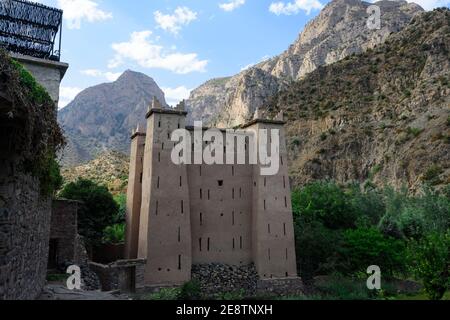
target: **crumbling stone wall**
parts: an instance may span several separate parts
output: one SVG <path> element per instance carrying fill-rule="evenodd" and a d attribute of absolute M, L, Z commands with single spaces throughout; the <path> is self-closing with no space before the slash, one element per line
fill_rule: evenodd
<path fill-rule="evenodd" d="M 50 230 L 51 206 L 51 199 L 40 195 L 39 181 L 27 174 L 16 170 L 14 159 L 4 159 L 4 153 L 0 153 L 0 300 L 33 299 L 39 295 L 45 283 L 46 277 L 48 250 L 48 242 Z"/>
<path fill-rule="evenodd" d="M 134 260 L 121 260 L 105 265 L 93 262 L 89 262 L 90 269 L 94 271 L 100 279 L 102 291 L 112 291 L 119 290 L 122 292 L 132 292 L 139 291 L 144 288 L 144 275 L 146 259 L 136 259 Z"/>
<path fill-rule="evenodd" d="M 34 299 L 38 297 L 45 283 L 48 258 L 51 212 L 51 195 L 56 186 L 50 171 L 54 155 L 64 144 L 64 139 L 56 118 L 57 109 L 50 96 L 20 64 L 11 60 L 7 53 L 0 49 L 0 300 L 27 299 Z"/>
<path fill-rule="evenodd" d="M 69 262 L 74 263 L 78 262 L 76 258 L 77 238 L 78 229 L 77 226 L 77 222 L 78 202 L 67 200 L 59 199 L 53 201 L 52 210 L 50 239 L 57 248 L 54 248 L 56 255 L 55 257 L 50 257 L 55 259 L 56 266 L 60 266 Z"/>

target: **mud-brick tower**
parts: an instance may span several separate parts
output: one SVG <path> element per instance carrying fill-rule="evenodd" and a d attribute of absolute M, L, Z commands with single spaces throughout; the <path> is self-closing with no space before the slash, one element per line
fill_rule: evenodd
<path fill-rule="evenodd" d="M 270 130 L 279 130 L 280 138 L 280 167 L 277 174 L 265 176 L 261 174 L 261 164 L 253 165 L 252 238 L 253 259 L 259 276 L 263 279 L 293 277 L 297 277 L 296 258 L 293 221 L 287 159 L 287 151 L 284 126 L 285 122 L 282 112 L 273 120 L 262 119 L 258 110 L 253 120 L 245 125 L 242 129 L 254 132 L 257 148 L 263 145 L 257 140 L 261 139 L 260 130 L 266 129 L 268 133 L 267 140 L 270 153 Z"/>
<path fill-rule="evenodd" d="M 159 102 L 154 98 L 151 108 L 147 114 L 147 128 L 143 168 L 142 193 L 139 235 L 138 258 L 147 259 L 145 274 L 145 283 L 158 284 L 180 284 L 190 280 L 192 260 L 189 191 L 187 180 L 187 170 L 186 165 L 175 165 L 171 160 L 171 153 L 175 143 L 171 141 L 171 135 L 174 130 L 184 128 L 187 113 L 182 106 L 175 109 L 163 109 Z"/>
<path fill-rule="evenodd" d="M 125 259 L 136 259 L 138 255 L 139 229 L 141 204 L 142 190 L 144 155 L 146 134 L 141 129 L 139 124 L 135 132 L 133 129 L 131 140 L 131 146 L 129 176 L 127 195 L 127 207 L 126 226 Z"/>

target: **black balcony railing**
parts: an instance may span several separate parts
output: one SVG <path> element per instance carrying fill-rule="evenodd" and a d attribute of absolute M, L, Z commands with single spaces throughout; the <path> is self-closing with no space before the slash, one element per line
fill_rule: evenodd
<path fill-rule="evenodd" d="M 9 51 L 39 58 L 60 61 L 62 25 L 62 18 L 63 14 L 62 10 L 23 0 L 0 0 L 0 46 Z M 56 39 L 58 42 L 56 48 Z"/>

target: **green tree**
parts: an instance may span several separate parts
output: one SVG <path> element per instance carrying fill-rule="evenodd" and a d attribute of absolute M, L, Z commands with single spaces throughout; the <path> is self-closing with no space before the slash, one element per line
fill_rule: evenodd
<path fill-rule="evenodd" d="M 80 179 L 78 181 L 67 184 L 60 194 L 60 197 L 68 199 L 82 201 L 83 204 L 78 214 L 78 223 L 79 233 L 86 238 L 87 242 L 91 245 L 96 245 L 101 241 L 105 228 L 113 224 L 114 224 L 114 219 L 117 215 L 119 209 L 111 194 L 105 186 L 98 185 L 90 180 Z"/>
<path fill-rule="evenodd" d="M 304 283 L 308 285 L 312 284 L 314 277 L 322 273 L 325 273 L 331 269 L 332 269 L 336 251 L 339 247 L 340 237 L 340 231 L 332 230 L 325 227 L 321 221 L 313 220 L 303 216 L 295 218 L 295 238 L 297 255 L 297 264 L 300 275 Z"/>
<path fill-rule="evenodd" d="M 448 289 L 450 284 L 450 230 L 445 233 L 433 233 L 428 235 L 419 241 L 411 242 L 409 248 L 409 261 L 410 269 L 416 278 L 422 282 L 426 293 L 431 300 L 440 300 Z"/>
<path fill-rule="evenodd" d="M 292 196 L 294 217 L 307 216 L 314 220 L 320 220 L 328 229 L 344 229 L 354 227 L 357 216 L 348 196 L 338 185 L 332 182 L 314 182 L 301 189 L 294 191 Z"/>
<path fill-rule="evenodd" d="M 378 230 L 373 228 L 360 228 L 353 230 L 346 230 L 343 235 L 343 245 L 340 249 L 340 256 L 343 261 L 341 265 L 344 266 L 344 271 L 348 273 L 354 273 L 365 272 L 368 267 L 372 265 L 378 265 L 385 275 L 392 275 L 396 272 L 404 272 L 405 268 L 405 245 L 403 241 L 384 235 Z"/>

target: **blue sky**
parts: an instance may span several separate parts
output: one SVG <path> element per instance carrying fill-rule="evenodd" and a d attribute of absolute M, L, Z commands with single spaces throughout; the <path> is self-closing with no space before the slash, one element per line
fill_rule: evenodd
<path fill-rule="evenodd" d="M 318 14 L 321 7 L 329 1 L 322 0 L 130 0 L 39 0 L 39 2 L 64 9 L 64 20 L 62 48 L 62 61 L 70 63 L 70 67 L 61 87 L 61 108 L 71 101 L 78 92 L 87 87 L 104 82 L 114 81 L 124 70 L 129 69 L 142 72 L 152 77 L 165 92 L 167 101 L 172 104 L 188 96 L 189 91 L 211 78 L 234 75 L 244 68 L 281 53 L 294 41 L 307 22 Z M 448 4 L 450 0 L 418 0 L 417 2 L 428 8 Z"/>

